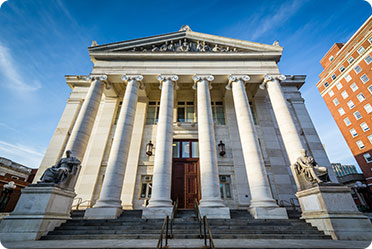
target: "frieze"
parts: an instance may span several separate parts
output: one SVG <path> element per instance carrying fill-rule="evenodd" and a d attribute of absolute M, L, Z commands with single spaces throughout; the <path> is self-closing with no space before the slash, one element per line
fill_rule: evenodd
<path fill-rule="evenodd" d="M 242 50 L 234 47 L 224 46 L 224 45 L 208 43 L 204 41 L 198 41 L 200 40 L 195 41 L 191 40 L 184 38 L 186 39 L 182 39 L 174 41 L 166 41 L 165 43 L 159 44 L 140 47 L 134 47 L 128 51 L 135 52 L 241 52 Z"/>

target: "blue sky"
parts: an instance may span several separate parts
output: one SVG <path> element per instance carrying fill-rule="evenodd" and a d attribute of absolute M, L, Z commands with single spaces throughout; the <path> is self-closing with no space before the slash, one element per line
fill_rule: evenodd
<path fill-rule="evenodd" d="M 277 39 L 284 50 L 279 66 L 282 74 L 306 74 L 308 79 L 302 89 L 307 107 L 331 161 L 356 164 L 352 155 L 315 86 L 322 68 L 318 62 L 335 42 L 346 42 L 371 14 L 371 6 L 363 0 L 294 0 L 272 1 L 267 0 L 247 1 L 166 1 L 72 0 L 7 0 L 0 9 L 0 155 L 30 167 L 38 167 L 59 120 L 70 92 L 69 87 L 65 84 L 64 75 L 89 74 L 93 65 L 90 60 L 87 49 L 93 39 L 102 44 L 177 31 L 182 25 L 188 24 L 194 31 L 270 44 Z"/>

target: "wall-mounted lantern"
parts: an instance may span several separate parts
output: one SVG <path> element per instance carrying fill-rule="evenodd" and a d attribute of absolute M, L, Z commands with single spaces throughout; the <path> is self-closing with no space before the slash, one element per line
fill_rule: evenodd
<path fill-rule="evenodd" d="M 224 156 L 226 154 L 225 149 L 225 145 L 221 140 L 220 143 L 218 145 L 218 149 L 220 156 Z"/>
<path fill-rule="evenodd" d="M 153 148 L 153 144 L 152 144 L 150 139 L 149 143 L 146 144 L 146 153 L 149 157 L 150 156 L 154 153 L 152 153 Z"/>

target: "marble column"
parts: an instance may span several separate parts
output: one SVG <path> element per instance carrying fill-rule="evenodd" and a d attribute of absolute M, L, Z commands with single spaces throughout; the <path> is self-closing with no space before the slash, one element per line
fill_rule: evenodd
<path fill-rule="evenodd" d="M 176 83 L 178 79 L 178 75 L 160 75 L 158 79 L 160 83 L 161 94 L 159 116 L 157 127 L 157 131 L 155 147 L 155 152 L 152 187 L 152 194 L 148 206 L 143 211 L 142 218 L 163 218 L 167 215 L 171 215 L 172 210 L 171 191 L 172 156 L 173 132 L 173 119 L 174 97 L 174 89 L 177 88 Z"/>
<path fill-rule="evenodd" d="M 288 157 L 290 161 L 291 165 L 295 163 L 298 157 L 301 156 L 301 150 L 304 148 L 302 144 L 293 119 L 291 115 L 285 98 L 280 85 L 280 81 L 285 80 L 285 75 L 266 75 L 263 84 L 259 87 L 263 90 L 266 86 L 271 103 L 278 125 Z"/>
<path fill-rule="evenodd" d="M 93 208 L 86 210 L 85 215 L 85 219 L 113 219 L 118 217 L 122 211 L 121 200 L 120 200 L 128 155 L 129 147 L 131 140 L 138 96 L 138 90 L 142 85 L 143 76 L 139 75 L 130 76 L 124 75 L 122 78 L 127 84 L 117 124 L 105 174 L 104 180 L 99 198 Z"/>
<path fill-rule="evenodd" d="M 197 104 L 198 126 L 199 150 L 200 177 L 201 181 L 201 197 L 199 208 L 202 216 L 206 215 L 209 218 L 230 218 L 230 214 L 229 210 L 222 201 L 220 193 L 216 143 L 215 139 L 214 124 L 212 112 L 210 95 L 211 83 L 215 78 L 211 75 L 195 75 L 193 79 L 195 83 L 193 87 L 197 92 Z"/>
<path fill-rule="evenodd" d="M 240 138 L 246 171 L 248 179 L 251 196 L 249 209 L 251 214 L 257 219 L 288 219 L 288 218 L 285 208 L 279 208 L 272 196 L 270 186 L 267 177 L 264 163 L 260 152 L 257 134 L 250 107 L 245 87 L 245 83 L 251 78 L 247 75 L 229 75 L 229 84 L 225 87 L 229 90 L 232 90 L 234 104 Z"/>
<path fill-rule="evenodd" d="M 102 98 L 104 87 L 104 83 L 103 81 L 107 80 L 107 75 L 101 76 L 94 76 L 93 78 L 87 94 L 77 118 L 66 146 L 66 150 L 71 150 L 73 155 L 82 161 L 84 156 L 85 152 L 89 139 L 94 123 L 98 110 Z"/>

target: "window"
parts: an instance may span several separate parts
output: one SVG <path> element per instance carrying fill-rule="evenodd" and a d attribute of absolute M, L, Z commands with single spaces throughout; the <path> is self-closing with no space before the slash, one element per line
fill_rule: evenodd
<path fill-rule="evenodd" d="M 330 90 L 328 94 L 329 94 L 329 95 L 331 98 L 334 94 L 333 90 Z"/>
<path fill-rule="evenodd" d="M 221 175 L 220 177 L 219 175 L 220 181 L 220 188 L 221 198 L 224 199 L 230 199 L 232 198 L 231 185 L 231 177 L 229 176 Z"/>
<path fill-rule="evenodd" d="M 335 59 L 334 58 L 333 56 L 330 56 L 329 59 L 331 62 Z"/>
<path fill-rule="evenodd" d="M 361 102 L 365 100 L 366 99 L 364 95 L 361 93 L 357 95 L 358 100 Z"/>
<path fill-rule="evenodd" d="M 359 89 L 357 85 L 355 84 L 357 83 L 354 83 L 350 85 L 351 88 L 353 92 L 354 92 Z"/>
<path fill-rule="evenodd" d="M 346 125 L 347 126 L 351 125 L 351 122 L 349 118 L 346 118 L 345 117 L 344 122 Z"/>
<path fill-rule="evenodd" d="M 225 121 L 224 110 L 223 102 L 217 101 L 212 101 L 212 109 L 213 117 L 215 124 L 224 125 L 225 125 Z M 252 116 L 253 116 L 253 112 L 252 111 Z M 250 109 L 252 110 L 252 108 Z"/>
<path fill-rule="evenodd" d="M 347 104 L 350 110 L 351 109 L 355 107 L 355 105 L 352 100 L 351 100 L 347 102 Z"/>
<path fill-rule="evenodd" d="M 343 108 L 339 108 L 338 111 L 341 116 L 345 114 L 345 110 L 344 112 Z"/>
<path fill-rule="evenodd" d="M 351 64 L 354 60 L 353 56 L 352 58 L 351 56 L 348 60 L 349 63 Z"/>
<path fill-rule="evenodd" d="M 361 72 L 362 69 L 361 68 L 358 64 L 354 69 L 354 70 L 356 73 L 357 75 L 360 71 Z"/>
<path fill-rule="evenodd" d="M 364 59 L 367 64 L 370 64 L 372 61 L 372 57 L 369 55 Z"/>
<path fill-rule="evenodd" d="M 143 175 L 141 178 L 141 185 L 140 198 L 143 199 L 149 199 L 151 198 L 152 186 L 152 176 L 148 175 Z"/>
<path fill-rule="evenodd" d="M 348 93 L 345 91 L 344 90 L 341 94 L 344 99 L 346 99 L 348 97 Z"/>
<path fill-rule="evenodd" d="M 368 163 L 372 162 L 372 158 L 370 154 L 368 153 L 366 153 L 362 155 L 364 156 L 364 157 L 367 163 Z"/>
<path fill-rule="evenodd" d="M 354 128 L 350 130 L 350 132 L 352 136 L 352 137 L 356 137 L 358 134 Z"/>
<path fill-rule="evenodd" d="M 356 111 L 354 114 L 354 115 L 357 121 L 358 120 L 363 117 L 361 115 L 359 112 L 359 111 Z"/>
<path fill-rule="evenodd" d="M 369 135 L 368 138 L 371 144 L 372 144 L 372 135 Z"/>
<path fill-rule="evenodd" d="M 334 80 L 336 79 L 336 75 L 334 73 L 331 78 Z"/>
<path fill-rule="evenodd" d="M 358 54 L 360 54 L 364 53 L 365 50 L 363 46 L 362 46 L 357 50 Z"/>
<path fill-rule="evenodd" d="M 336 97 L 333 101 L 333 102 L 336 107 L 339 103 L 338 99 Z"/>
<path fill-rule="evenodd" d="M 344 66 L 341 66 L 339 69 L 340 72 L 343 72 L 345 70 Z"/>
<path fill-rule="evenodd" d="M 369 79 L 365 73 L 364 75 L 359 78 L 361 79 L 363 83 L 367 83 L 365 82 L 369 81 Z"/>
<path fill-rule="evenodd" d="M 372 95 L 372 85 L 368 87 L 368 89 Z"/>
<path fill-rule="evenodd" d="M 369 129 L 368 125 L 364 122 L 360 124 L 361 127 L 364 132 L 368 131 Z"/>
<path fill-rule="evenodd" d="M 337 89 L 340 90 L 342 88 L 342 84 L 340 82 L 336 84 Z"/>
<path fill-rule="evenodd" d="M 345 76 L 345 79 L 348 83 L 352 78 L 349 74 Z"/>
<path fill-rule="evenodd" d="M 193 141 L 187 140 L 189 141 L 174 141 L 173 144 L 173 150 L 172 155 L 173 153 L 173 158 L 199 158 L 199 146 L 198 141 Z"/>
<path fill-rule="evenodd" d="M 361 148 L 361 150 L 365 148 L 365 147 L 362 141 L 360 140 L 356 142 L 356 143 L 359 148 L 360 150 Z"/>
<path fill-rule="evenodd" d="M 326 87 L 330 86 L 329 85 L 328 82 L 325 82 L 324 85 Z"/>
<path fill-rule="evenodd" d="M 368 40 L 371 44 L 372 42 L 372 38 L 371 36 Z"/>
<path fill-rule="evenodd" d="M 160 106 L 160 102 L 156 101 L 150 101 L 148 105 L 147 113 L 146 118 L 146 124 L 150 125 L 153 124 L 157 124 L 158 120 Z"/>
<path fill-rule="evenodd" d="M 368 114 L 372 112 L 372 108 L 371 103 L 370 105 L 369 103 L 365 105 L 364 108 Z"/>
<path fill-rule="evenodd" d="M 178 102 L 177 105 L 177 122 L 194 122 L 194 102 Z"/>

